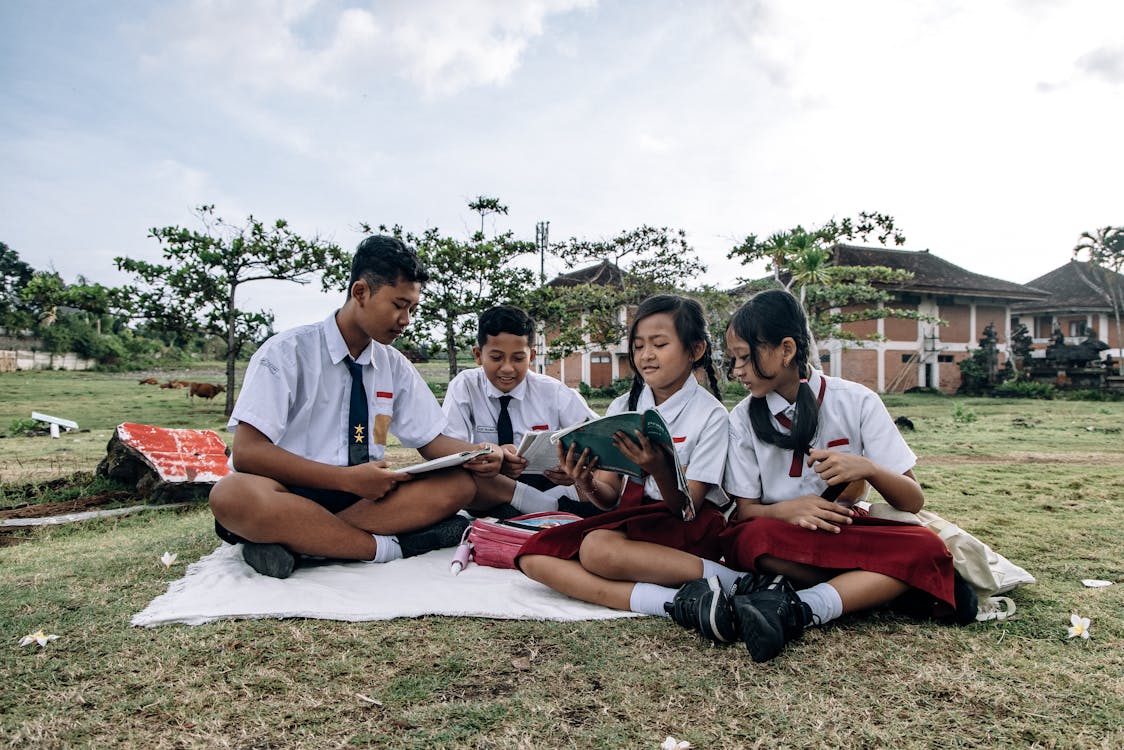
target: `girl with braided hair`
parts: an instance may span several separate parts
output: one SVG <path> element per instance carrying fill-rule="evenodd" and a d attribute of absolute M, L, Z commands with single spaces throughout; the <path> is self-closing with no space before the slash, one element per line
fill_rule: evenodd
<path fill-rule="evenodd" d="M 560 463 L 572 480 L 580 498 L 608 510 L 603 514 L 540 532 L 522 547 L 516 563 L 528 576 L 574 598 L 624 610 L 662 616 L 682 583 L 714 574 L 719 553 L 718 536 L 726 524 L 719 507 L 726 499 L 720 488 L 728 441 L 728 411 L 722 406 L 703 309 L 695 300 L 663 294 L 643 300 L 636 312 L 629 332 L 629 361 L 635 376 L 631 392 L 614 400 L 605 415 L 656 408 L 668 426 L 689 487 L 686 496 L 677 486 L 674 458 L 638 432 L 632 436 L 618 431 L 613 440 L 618 449 L 647 473 L 642 482 L 600 469 L 589 451 L 560 453 Z M 704 371 L 713 395 L 696 381 L 695 371 Z"/>
<path fill-rule="evenodd" d="M 750 572 L 731 588 L 712 592 L 693 581 L 675 603 L 678 622 L 696 628 L 699 610 L 710 612 L 727 636 L 736 633 L 756 662 L 771 659 L 810 625 L 820 625 L 847 613 L 886 604 L 909 592 L 924 603 L 926 612 L 945 616 L 963 625 L 975 620 L 975 592 L 955 576 L 951 556 L 940 537 L 926 528 L 870 518 L 862 509 L 850 507 L 859 487 L 869 484 L 895 509 L 916 513 L 924 504 L 924 494 L 912 470 L 917 458 L 900 435 L 878 395 L 859 384 L 828 376 L 810 367 L 806 317 L 798 301 L 787 291 L 771 290 L 757 294 L 736 311 L 725 334 L 733 374 L 745 385 L 750 395 L 732 410 L 724 487 L 737 503 L 731 525 L 720 538 L 727 565 Z"/>

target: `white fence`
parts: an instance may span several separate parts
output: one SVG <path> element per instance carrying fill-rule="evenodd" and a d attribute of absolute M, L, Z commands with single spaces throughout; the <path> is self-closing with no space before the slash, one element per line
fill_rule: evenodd
<path fill-rule="evenodd" d="M 39 351 L 9 349 L 0 351 L 0 372 L 10 372 L 20 370 L 47 369 L 58 370 L 83 370 L 92 369 L 96 364 L 96 360 L 83 358 L 72 352 L 57 354 Z"/>

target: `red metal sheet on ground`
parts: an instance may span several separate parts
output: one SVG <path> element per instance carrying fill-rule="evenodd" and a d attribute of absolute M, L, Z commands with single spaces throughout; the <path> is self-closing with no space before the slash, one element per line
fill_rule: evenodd
<path fill-rule="evenodd" d="M 216 482 L 230 472 L 226 452 L 226 446 L 220 435 L 212 430 L 173 429 L 126 422 L 118 425 L 117 434 L 120 440 L 140 453 L 165 482 Z"/>

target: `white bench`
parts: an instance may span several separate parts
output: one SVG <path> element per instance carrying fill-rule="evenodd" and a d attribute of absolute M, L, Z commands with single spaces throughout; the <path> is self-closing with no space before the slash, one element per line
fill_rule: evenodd
<path fill-rule="evenodd" d="M 59 438 L 60 427 L 68 431 L 80 429 L 78 424 L 73 421 L 44 414 L 32 411 L 31 414 L 32 419 L 50 424 L 50 433 L 52 438 Z"/>

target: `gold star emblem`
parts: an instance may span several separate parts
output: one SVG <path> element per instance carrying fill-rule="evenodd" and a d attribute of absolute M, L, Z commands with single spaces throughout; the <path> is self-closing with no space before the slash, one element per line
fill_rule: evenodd
<path fill-rule="evenodd" d="M 364 439 L 364 426 L 361 424 L 357 424 L 354 429 L 354 443 L 362 443 Z"/>

